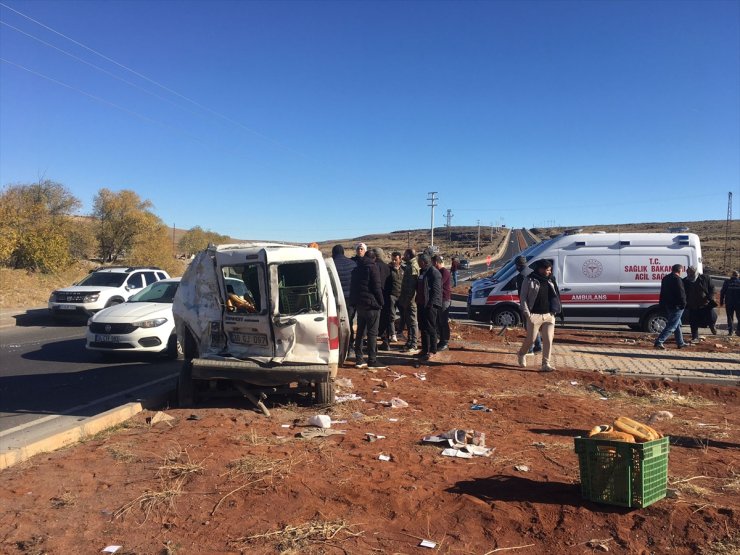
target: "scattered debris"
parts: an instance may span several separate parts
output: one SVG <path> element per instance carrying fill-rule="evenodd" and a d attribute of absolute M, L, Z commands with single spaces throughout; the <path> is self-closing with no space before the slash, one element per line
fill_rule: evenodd
<path fill-rule="evenodd" d="M 111 545 L 106 547 L 100 552 L 107 553 L 116 553 L 123 546 L 117 545 Z"/>
<path fill-rule="evenodd" d="M 521 472 L 529 472 L 530 470 L 528 466 L 526 465 L 516 465 L 515 464 L 514 469 Z"/>
<path fill-rule="evenodd" d="M 172 426 L 171 422 L 175 418 L 161 411 L 158 411 L 151 417 L 146 418 L 146 422 L 151 426 L 160 422 L 166 422 L 170 427 Z"/>
<path fill-rule="evenodd" d="M 326 437 L 334 435 L 343 435 L 347 432 L 343 430 L 328 429 L 324 428 L 317 428 L 315 429 L 305 430 L 298 433 L 294 436 L 303 439 L 312 439 L 322 437 Z"/>
<path fill-rule="evenodd" d="M 378 459 L 382 461 L 386 461 L 387 462 L 392 460 L 391 456 L 382 454 L 380 455 L 379 455 Z"/>
<path fill-rule="evenodd" d="M 658 421 L 672 419 L 674 415 L 671 412 L 663 410 L 665 411 L 659 411 L 652 414 L 649 418 L 647 422 L 650 425 Z"/>
<path fill-rule="evenodd" d="M 424 547 L 433 549 L 437 546 L 436 542 L 429 540 L 422 540 L 420 544 L 419 543 L 419 547 Z"/>
<path fill-rule="evenodd" d="M 335 385 L 340 388 L 349 389 L 353 389 L 354 387 L 351 378 L 337 378 L 335 381 Z"/>
<path fill-rule="evenodd" d="M 397 418 L 389 418 L 388 420 L 391 422 L 397 422 L 400 420 Z"/>
<path fill-rule="evenodd" d="M 609 547 L 605 544 L 612 539 L 603 540 L 593 539 L 586 542 L 587 546 L 593 549 L 597 549 L 605 552 L 609 552 Z"/>
<path fill-rule="evenodd" d="M 533 442 L 532 445 L 539 448 L 544 448 L 546 447 L 546 443 L 542 442 Z"/>
<path fill-rule="evenodd" d="M 314 415 L 309 418 L 308 425 L 315 426 L 321 428 L 331 428 L 331 417 L 327 415 Z"/>
<path fill-rule="evenodd" d="M 412 374 L 421 381 L 426 381 L 426 373 L 424 372 L 419 372 Z"/>
<path fill-rule="evenodd" d="M 348 393 L 350 394 L 336 395 L 335 398 L 335 402 L 338 403 L 343 403 L 343 402 L 363 400 L 362 397 L 355 393 Z"/>
<path fill-rule="evenodd" d="M 569 383 L 573 386 L 575 386 L 579 385 L 579 382 L 578 381 L 572 381 Z"/>
<path fill-rule="evenodd" d="M 450 448 L 445 448 L 441 453 L 442 456 L 471 459 L 473 458 L 473 454 L 466 451 L 460 449 Z"/>
<path fill-rule="evenodd" d="M 385 436 L 372 433 L 365 433 L 365 439 L 369 442 L 373 442 L 381 439 L 385 439 L 387 437 Z"/>
<path fill-rule="evenodd" d="M 603 398 L 608 398 L 608 392 L 604 389 L 595 384 L 589 384 L 587 387 L 588 390 L 593 391 L 597 393 Z"/>
<path fill-rule="evenodd" d="M 188 416 L 187 420 L 189 420 L 196 421 L 201 420 L 201 416 L 196 414 L 192 414 Z"/>

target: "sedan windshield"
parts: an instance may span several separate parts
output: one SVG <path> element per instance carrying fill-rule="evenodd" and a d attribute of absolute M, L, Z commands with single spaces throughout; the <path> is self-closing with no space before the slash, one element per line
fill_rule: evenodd
<path fill-rule="evenodd" d="M 131 297 L 127 302 L 147 302 L 172 303 L 176 291 L 179 284 L 178 282 L 157 282 L 148 286 L 141 291 Z"/>

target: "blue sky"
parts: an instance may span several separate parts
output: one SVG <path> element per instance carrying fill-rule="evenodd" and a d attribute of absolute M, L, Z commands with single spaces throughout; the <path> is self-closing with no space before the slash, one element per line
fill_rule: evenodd
<path fill-rule="evenodd" d="M 740 1 L 639 1 L 397 2 L 34 1 L 0 0 L 0 184 L 33 182 L 41 176 L 65 184 L 89 209 L 99 188 L 135 190 L 167 224 L 187 229 L 196 225 L 242 239 L 268 239 L 307 242 L 429 226 L 428 191 L 438 192 L 435 224 L 451 209 L 453 225 L 543 226 L 725 219 L 728 190 L 740 198 Z"/>

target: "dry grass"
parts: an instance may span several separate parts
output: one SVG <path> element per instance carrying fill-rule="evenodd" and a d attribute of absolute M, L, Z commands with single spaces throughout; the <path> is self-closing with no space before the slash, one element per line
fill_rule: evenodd
<path fill-rule="evenodd" d="M 17 270 L 6 268 L 0 268 L 0 308 L 8 308 L 12 309 L 19 308 L 45 307 L 51 292 L 55 289 L 68 286 L 84 277 L 95 264 L 82 261 L 57 274 L 44 274 L 22 270 Z"/>
<path fill-rule="evenodd" d="M 692 394 L 683 395 L 671 390 L 661 390 L 657 391 L 652 391 L 645 394 L 638 395 L 622 392 L 615 393 L 611 398 L 620 399 L 638 405 L 649 405 L 656 409 L 666 407 L 677 407 L 699 408 L 717 405 L 715 402 L 700 396 Z"/>
<path fill-rule="evenodd" d="M 77 498 L 70 492 L 65 492 L 61 495 L 56 497 L 51 498 L 51 504 L 53 508 L 58 509 L 75 505 Z"/>
<path fill-rule="evenodd" d="M 274 550 L 282 555 L 288 555 L 302 553 L 311 545 L 320 544 L 331 546 L 353 537 L 357 537 L 363 534 L 363 531 L 355 531 L 353 526 L 342 520 L 328 521 L 315 520 L 297 526 L 287 525 L 279 530 L 237 538 L 228 542 L 229 546 L 246 552 L 254 548 L 255 544 L 269 543 L 274 546 Z"/>
<path fill-rule="evenodd" d="M 133 462 L 138 460 L 138 456 L 130 450 L 130 446 L 121 444 L 115 444 L 107 447 L 106 449 L 113 459 L 122 462 L 126 463 Z"/>
<path fill-rule="evenodd" d="M 740 555 L 740 536 L 736 535 L 735 536 L 729 535 L 726 539 L 717 542 L 713 542 L 706 546 L 701 548 L 700 553 L 702 555 Z"/>
<path fill-rule="evenodd" d="M 186 482 L 195 474 L 201 473 L 205 468 L 202 462 L 193 462 L 187 450 L 176 445 L 169 448 L 162 458 L 162 463 L 158 466 L 156 475 L 159 480 L 159 488 L 146 490 L 135 499 L 125 504 L 113 513 L 113 518 L 122 518 L 138 507 L 143 515 L 142 524 L 147 521 L 153 512 L 161 516 L 175 509 L 175 502 L 178 497 L 183 494 L 183 488 Z"/>
<path fill-rule="evenodd" d="M 277 460 L 255 455 L 249 455 L 233 461 L 227 464 L 227 474 L 230 479 L 234 479 L 238 478 L 252 482 L 255 481 L 263 481 L 271 483 L 276 479 L 282 479 L 290 473 L 291 469 L 299 461 L 294 461 L 293 459 Z"/>

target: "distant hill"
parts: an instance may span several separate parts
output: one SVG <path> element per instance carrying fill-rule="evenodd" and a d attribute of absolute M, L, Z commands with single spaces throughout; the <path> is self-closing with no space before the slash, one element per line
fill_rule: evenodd
<path fill-rule="evenodd" d="M 725 220 L 708 220 L 687 222 L 653 222 L 629 224 L 576 226 L 587 232 L 595 231 L 618 232 L 668 232 L 669 228 L 686 227 L 691 232 L 699 235 L 702 245 L 703 255 L 707 273 L 727 275 L 732 269 L 740 268 L 740 222 L 733 221 L 728 232 Z M 421 251 L 430 244 L 430 229 L 408 229 L 349 238 L 336 239 L 319 242 L 319 248 L 328 257 L 331 253 L 332 246 L 342 244 L 347 252 L 352 252 L 357 242 L 363 242 L 372 247 L 381 247 L 388 255 L 395 250 L 401 252 L 409 246 Z M 434 243 L 443 254 L 475 257 L 478 246 L 478 226 L 451 226 L 434 228 Z M 480 254 L 485 255 L 496 251 L 507 230 L 503 228 L 480 226 Z M 534 228 L 529 230 L 541 240 L 559 234 L 572 227 Z M 187 230 L 174 228 L 175 245 Z M 235 243 L 246 241 L 241 239 L 233 239 Z"/>

